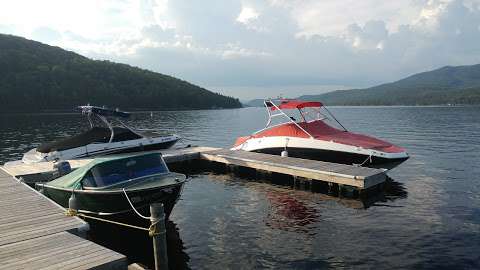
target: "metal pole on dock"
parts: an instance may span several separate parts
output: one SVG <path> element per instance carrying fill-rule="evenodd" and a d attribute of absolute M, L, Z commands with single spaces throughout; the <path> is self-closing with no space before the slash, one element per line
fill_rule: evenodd
<path fill-rule="evenodd" d="M 153 246 L 155 265 L 155 270 L 168 270 L 168 263 L 167 248 L 166 237 L 165 218 L 164 207 L 162 203 L 157 203 L 150 205 L 150 210 L 151 216 L 150 218 L 153 229 L 151 233 L 153 240 Z"/>

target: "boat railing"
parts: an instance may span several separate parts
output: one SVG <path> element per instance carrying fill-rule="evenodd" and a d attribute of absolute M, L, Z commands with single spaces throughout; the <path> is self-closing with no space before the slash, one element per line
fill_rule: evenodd
<path fill-rule="evenodd" d="M 106 124 L 109 129 L 111 133 L 110 138 L 108 143 L 111 143 L 113 141 L 114 135 L 114 131 L 113 127 L 110 122 L 106 119 L 106 117 L 99 115 L 96 116 L 100 119 L 100 120 Z"/>
<path fill-rule="evenodd" d="M 271 125 L 273 126 L 268 126 L 264 128 L 253 133 L 253 135 L 260 133 L 266 130 L 267 130 L 280 126 L 284 125 L 286 123 L 279 123 L 281 124 Z"/>
<path fill-rule="evenodd" d="M 317 120 L 324 121 L 326 120 L 337 123 L 339 127 L 341 127 L 344 131 L 348 131 L 338 120 L 327 108 L 326 105 L 318 108 L 314 107 L 310 107 L 309 110 L 305 108 L 302 109 L 298 108 L 300 114 L 305 123 L 309 123 Z M 276 115 L 271 114 L 267 107 L 268 114 L 274 116 L 280 115 L 284 115 L 289 118 L 290 121 L 296 124 L 296 122 L 294 121 L 285 113 L 274 103 L 270 100 L 265 100 L 265 106 L 268 103 L 275 107 L 282 113 L 274 114 Z M 312 113 L 317 115 L 312 116 Z M 323 108 L 324 112 L 321 112 Z M 271 121 L 269 118 L 269 122 Z"/>
<path fill-rule="evenodd" d="M 119 119 L 120 117 L 127 118 L 131 113 L 124 112 L 117 110 L 110 110 L 105 108 L 101 108 L 88 105 L 86 106 L 79 106 L 82 112 L 82 114 L 86 115 L 91 128 L 95 127 L 94 126 L 94 122 L 91 116 L 95 116 L 108 127 L 111 133 L 110 138 L 108 143 L 112 142 L 114 138 L 113 122 L 115 121 L 119 122 L 115 126 L 119 125 L 127 129 L 131 132 L 137 135 L 142 138 L 147 138 L 152 137 L 142 133 L 142 131 L 145 131 L 159 134 L 166 129 L 140 129 L 132 128 L 125 123 Z M 98 112 L 94 109 L 101 110 Z M 174 129 L 176 135 L 176 129 Z M 105 111 L 105 114 L 102 112 Z"/>
<path fill-rule="evenodd" d="M 143 138 L 147 137 L 146 136 L 139 132 L 138 132 L 135 130 L 131 128 L 120 120 L 121 119 L 116 119 L 121 125 L 130 131 L 139 136 Z"/>
<path fill-rule="evenodd" d="M 264 100 L 264 102 L 269 118 L 266 125 L 264 129 L 261 130 L 254 133 L 255 134 L 274 127 L 277 126 L 285 124 L 286 123 L 282 123 L 274 126 L 270 126 L 273 117 L 283 116 L 284 117 L 290 122 L 297 126 L 297 127 L 311 138 L 315 138 L 310 133 L 303 128 L 295 121 L 288 115 L 275 104 L 271 99 Z M 272 105 L 277 111 L 278 109 L 278 113 L 272 114 L 270 108 Z M 271 106 L 267 106 L 270 104 Z"/>

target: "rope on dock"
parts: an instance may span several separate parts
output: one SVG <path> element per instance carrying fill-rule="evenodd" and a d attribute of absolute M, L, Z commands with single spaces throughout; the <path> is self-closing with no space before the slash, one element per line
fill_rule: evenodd
<path fill-rule="evenodd" d="M 101 221 L 118 225 L 127 227 L 142 230 L 147 231 L 150 229 L 142 227 L 129 224 L 115 221 L 98 217 L 92 216 L 77 212 L 76 215 L 77 216 L 89 219 L 98 220 L 96 221 Z"/>
<path fill-rule="evenodd" d="M 115 221 L 98 217 L 88 215 L 83 213 L 79 213 L 79 212 L 73 209 L 68 208 L 66 214 L 66 215 L 71 216 L 76 216 L 88 219 L 92 219 L 95 220 L 109 223 L 122 226 L 140 230 L 147 231 L 150 237 L 151 237 L 165 233 L 166 233 L 166 231 L 162 231 L 156 232 L 156 225 L 163 220 L 158 220 L 150 225 L 149 228 L 146 228 L 129 224 Z"/>
<path fill-rule="evenodd" d="M 136 214 L 140 217 L 151 221 L 151 225 L 147 228 L 137 226 L 129 224 L 111 220 L 98 217 L 79 212 L 83 210 L 73 209 L 77 207 L 75 206 L 72 208 L 71 204 L 75 204 L 73 199 L 74 197 L 74 189 L 72 189 L 72 196 L 69 202 L 69 206 L 66 210 L 66 216 L 76 216 L 95 220 L 109 223 L 113 224 L 127 227 L 141 230 L 148 231 L 150 237 L 152 237 L 166 233 L 165 229 L 161 231 L 157 230 L 156 226 L 160 221 L 164 221 L 164 219 L 159 219 L 157 220 L 152 217 L 146 217 L 139 213 L 130 200 L 126 192 L 125 188 L 121 188 L 130 206 Z"/>

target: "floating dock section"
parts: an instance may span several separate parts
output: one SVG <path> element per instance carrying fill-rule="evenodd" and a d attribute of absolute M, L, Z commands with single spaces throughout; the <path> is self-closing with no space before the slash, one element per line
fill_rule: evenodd
<path fill-rule="evenodd" d="M 359 190 L 367 189 L 382 183 L 386 181 L 386 171 L 382 169 L 378 169 L 333 163 L 289 157 L 284 157 L 273 155 L 242 151 L 235 151 L 226 149 L 207 147 L 187 147 L 189 148 L 171 149 L 151 152 L 161 152 L 164 158 L 167 163 L 173 163 L 189 161 L 201 160 L 219 163 L 231 166 L 238 166 L 263 171 L 283 174 L 301 178 L 307 181 L 318 181 L 354 187 Z M 53 170 L 53 163 L 49 162 L 44 162 L 33 164 L 20 164 L 5 166 L 2 168 L 11 175 L 19 178 L 23 178 L 25 182 L 51 177 Z M 90 159 L 69 160 L 72 168 L 77 168 L 86 164 L 92 160 Z"/>
<path fill-rule="evenodd" d="M 79 218 L 66 216 L 63 208 L 28 186 L 19 182 L 10 175 L 0 169 L 0 269 L 127 269 L 127 260 L 125 256 L 103 247 L 73 234 L 68 231 L 75 231 L 87 224 Z"/>
<path fill-rule="evenodd" d="M 242 151 L 236 151 L 221 149 L 219 150 L 207 151 L 200 154 L 201 159 L 260 170 L 268 172 L 272 172 L 289 175 L 302 178 L 311 181 L 320 181 L 350 186 L 360 189 L 366 189 L 382 183 L 386 180 L 385 170 L 362 167 L 311 160 L 258 153 Z"/>

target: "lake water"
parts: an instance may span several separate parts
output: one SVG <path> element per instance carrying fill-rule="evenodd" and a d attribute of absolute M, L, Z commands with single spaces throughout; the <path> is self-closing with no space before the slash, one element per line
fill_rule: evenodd
<path fill-rule="evenodd" d="M 169 247 L 173 267 L 200 269 L 242 269 L 259 268 L 282 269 L 324 269 L 328 268 L 351 269 L 480 269 L 480 107 L 332 107 L 331 110 L 349 130 L 373 135 L 405 147 L 411 156 L 409 160 L 387 174 L 405 190 L 401 196 L 391 196 L 366 208 L 356 201 L 238 178 L 233 176 L 206 174 L 194 175 L 186 185 L 181 199 L 173 211 L 169 228 Z M 230 146 L 237 136 L 245 135 L 263 127 L 266 119 L 262 108 L 247 108 L 233 110 L 161 112 L 135 114 L 131 121 L 141 128 L 169 128 L 185 138 L 184 144 L 224 147 Z M 87 127 L 83 118 L 75 114 L 0 115 L 0 162 L 16 159 L 39 142 L 60 138 Z M 150 253 L 149 249 L 136 248 L 136 253 Z"/>

